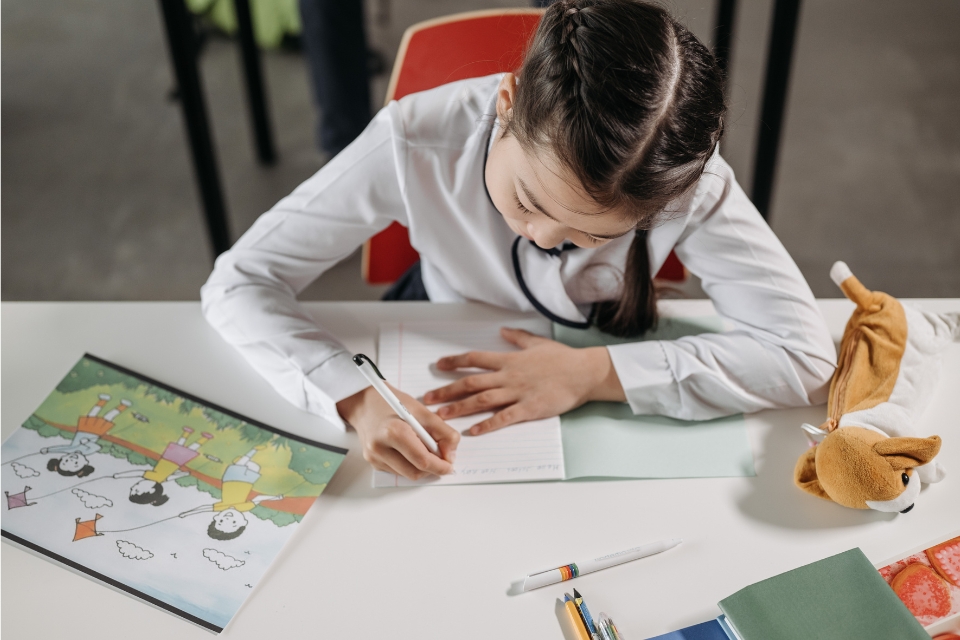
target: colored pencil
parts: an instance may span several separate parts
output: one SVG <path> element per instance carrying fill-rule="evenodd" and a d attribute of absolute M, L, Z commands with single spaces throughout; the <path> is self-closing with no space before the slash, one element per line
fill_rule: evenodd
<path fill-rule="evenodd" d="M 564 604 L 569 620 L 574 632 L 577 636 L 577 640 L 591 640 L 591 637 L 587 630 L 581 617 L 572 599 L 569 595 L 565 594 L 564 599 Z"/>

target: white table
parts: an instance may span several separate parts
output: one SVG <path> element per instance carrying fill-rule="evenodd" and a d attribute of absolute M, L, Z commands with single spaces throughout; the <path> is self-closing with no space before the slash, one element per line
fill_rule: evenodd
<path fill-rule="evenodd" d="M 554 601 L 576 585 L 594 610 L 610 613 L 629 640 L 638 640 L 717 616 L 716 602 L 752 582 L 858 545 L 875 562 L 960 528 L 960 344 L 951 345 L 940 386 L 924 421 L 945 440 L 941 459 L 952 475 L 924 492 L 911 514 L 893 515 L 846 509 L 805 495 L 791 484 L 794 462 L 807 445 L 798 425 L 823 421 L 825 407 L 763 412 L 746 418 L 759 476 L 752 478 L 571 482 L 374 490 L 354 433 L 341 434 L 285 403 L 202 319 L 198 303 L 6 303 L 2 305 L 2 432 L 5 439 L 42 401 L 85 350 L 276 427 L 350 448 L 346 461 L 281 555 L 223 635 L 230 638 L 562 638 Z M 2 547 L 2 633 L 4 638 L 209 638 L 208 632 L 5 543 Z M 427 303 L 319 303 L 308 308 L 354 351 L 373 352 L 380 321 L 434 319 L 501 319 L 519 316 L 479 305 L 431 305 Z M 670 552 L 519 596 L 506 595 L 512 581 L 532 571 L 677 535 L 686 542 Z M 820 302 L 837 340 L 853 305 L 843 299 Z M 709 310 L 709 301 L 670 302 L 668 312 L 699 315 Z M 960 300 L 920 301 L 930 311 L 960 310 Z M 582 508 L 607 515 L 604 526 L 587 516 L 571 515 Z"/>

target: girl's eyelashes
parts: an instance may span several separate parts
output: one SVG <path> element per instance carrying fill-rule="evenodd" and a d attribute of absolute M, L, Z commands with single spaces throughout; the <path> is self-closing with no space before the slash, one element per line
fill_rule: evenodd
<path fill-rule="evenodd" d="M 595 244 L 602 244 L 607 242 L 610 238 L 600 238 L 585 232 L 577 231 L 589 241 Z M 527 215 L 535 215 L 535 213 L 523 205 L 519 198 L 517 192 L 514 192 L 514 201 L 518 209 L 523 213 Z"/>
<path fill-rule="evenodd" d="M 533 212 L 523 205 L 519 198 L 518 194 L 514 191 L 514 199 L 515 203 L 520 211 L 531 216 Z"/>

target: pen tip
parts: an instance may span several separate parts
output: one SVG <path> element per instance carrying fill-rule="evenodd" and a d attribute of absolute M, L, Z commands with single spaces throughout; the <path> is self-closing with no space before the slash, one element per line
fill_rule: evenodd
<path fill-rule="evenodd" d="M 581 594 L 575 589 L 573 590 L 574 598 L 582 598 Z"/>

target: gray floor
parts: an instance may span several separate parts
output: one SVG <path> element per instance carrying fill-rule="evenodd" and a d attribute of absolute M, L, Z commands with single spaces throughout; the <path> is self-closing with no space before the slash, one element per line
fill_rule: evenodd
<path fill-rule="evenodd" d="M 195 300 L 211 266 L 178 105 L 166 99 L 173 82 L 156 3 L 119 0 L 4 0 L 2 7 L 2 300 Z M 826 275 L 833 260 L 844 258 L 869 286 L 902 296 L 960 296 L 960 38 L 960 4 L 952 0 L 929 0 L 919 4 L 888 0 L 809 0 L 804 3 L 771 223 L 820 296 L 838 295 Z M 236 47 L 228 40 L 212 40 L 201 61 L 234 237 L 325 162 L 312 146 L 314 121 L 303 60 L 296 54 L 269 51 L 264 57 L 270 104 L 281 162 L 266 170 L 254 162 Z M 772 2 L 740 0 L 734 49 L 728 133 L 722 147 L 748 191 L 757 129 L 759 95 Z M 370 44 L 392 60 L 404 28 L 416 21 L 463 10 L 518 4 L 491 0 L 367 0 Z M 378 297 L 382 289 L 362 284 L 356 255 L 315 282 L 303 296 L 309 299 L 365 299 Z M 715 6 L 710 2 L 677 0 L 668 6 L 709 44 Z M 387 78 L 375 79 L 375 102 L 381 103 Z"/>

